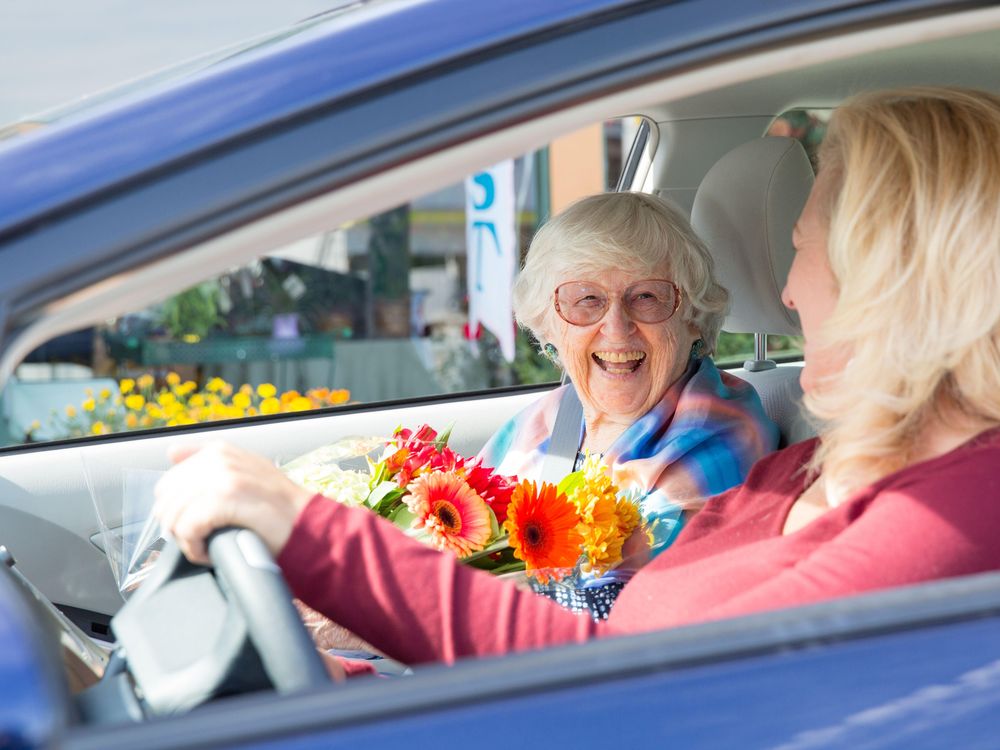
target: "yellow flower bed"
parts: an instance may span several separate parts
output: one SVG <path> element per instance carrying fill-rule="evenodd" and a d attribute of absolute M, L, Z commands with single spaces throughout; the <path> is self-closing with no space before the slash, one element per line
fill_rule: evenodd
<path fill-rule="evenodd" d="M 53 412 L 50 421 L 58 438 L 106 434 L 133 430 L 194 424 L 204 422 L 310 410 L 346 404 L 350 401 L 350 392 L 345 389 L 314 388 L 302 394 L 294 390 L 279 394 L 274 385 L 267 383 L 257 385 L 243 384 L 238 388 L 218 377 L 212 378 L 200 389 L 194 381 L 184 380 L 176 372 L 168 372 L 159 386 L 151 373 L 120 380 L 117 395 L 105 388 L 95 395 L 91 389 L 86 389 L 80 405 L 67 405 L 62 412 Z M 36 421 L 29 434 L 41 428 Z"/>

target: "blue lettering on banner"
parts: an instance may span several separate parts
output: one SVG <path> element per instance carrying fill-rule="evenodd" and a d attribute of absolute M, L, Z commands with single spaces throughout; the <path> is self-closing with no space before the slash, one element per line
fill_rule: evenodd
<path fill-rule="evenodd" d="M 494 247 L 499 258 L 502 254 L 497 230 L 494 221 L 475 220 L 472 225 L 476 235 L 476 287 L 479 292 L 483 290 L 482 270 L 483 236 L 484 231 L 492 235 Z M 486 210 L 493 205 L 495 198 L 495 184 L 491 174 L 484 172 L 474 176 L 472 180 L 483 189 L 483 197 L 482 202 L 474 202 L 474 209 L 479 210 Z"/>
<path fill-rule="evenodd" d="M 499 239 L 495 223 L 491 221 L 480 221 L 478 220 L 473 222 L 473 227 L 476 233 L 476 252 L 477 261 L 476 268 L 477 272 L 476 284 L 477 290 L 483 290 L 482 275 L 483 232 L 486 230 L 493 239 L 493 243 L 498 257 L 502 255 Z"/>
<path fill-rule="evenodd" d="M 495 198 L 495 187 L 492 175 L 486 172 L 482 172 L 474 176 L 473 181 L 483 187 L 484 195 L 482 203 L 474 203 L 474 208 L 478 210 L 485 210 L 493 205 Z"/>

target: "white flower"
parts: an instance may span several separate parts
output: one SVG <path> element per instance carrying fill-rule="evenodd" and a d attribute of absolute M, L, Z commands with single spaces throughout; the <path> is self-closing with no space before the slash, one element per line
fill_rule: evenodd
<path fill-rule="evenodd" d="M 300 465 L 287 471 L 289 478 L 306 489 L 322 494 L 345 505 L 356 506 L 364 504 L 370 492 L 369 482 L 371 477 L 365 472 L 345 470 L 332 465 L 314 466 Z"/>

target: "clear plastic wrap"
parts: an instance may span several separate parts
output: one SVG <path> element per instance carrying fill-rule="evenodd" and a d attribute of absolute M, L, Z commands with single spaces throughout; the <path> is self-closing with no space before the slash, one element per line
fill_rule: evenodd
<path fill-rule="evenodd" d="M 164 544 L 159 523 L 152 515 L 155 485 L 164 471 L 122 467 L 91 458 L 84 458 L 85 476 L 98 521 L 100 540 L 122 598 L 127 598 L 145 578 Z"/>

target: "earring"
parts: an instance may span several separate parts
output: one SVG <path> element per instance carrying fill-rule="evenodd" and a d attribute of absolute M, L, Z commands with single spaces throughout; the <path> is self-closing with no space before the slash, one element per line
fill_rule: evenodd
<path fill-rule="evenodd" d="M 546 343 L 542 348 L 542 354 L 554 364 L 559 364 L 558 353 L 556 347 L 551 343 Z"/>
<path fill-rule="evenodd" d="M 704 355 L 706 347 L 705 342 L 699 338 L 693 342 L 690 354 L 690 359 L 694 360 L 701 359 Z"/>

